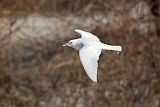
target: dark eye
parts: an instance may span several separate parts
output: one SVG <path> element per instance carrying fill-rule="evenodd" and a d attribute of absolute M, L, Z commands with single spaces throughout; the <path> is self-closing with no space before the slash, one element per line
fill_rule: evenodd
<path fill-rule="evenodd" d="M 72 42 L 69 43 L 72 44 Z"/>

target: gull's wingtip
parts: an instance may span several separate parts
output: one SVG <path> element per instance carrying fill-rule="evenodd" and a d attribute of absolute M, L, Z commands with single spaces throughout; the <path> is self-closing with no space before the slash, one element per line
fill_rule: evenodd
<path fill-rule="evenodd" d="M 93 82 L 97 83 L 97 75 L 94 77 L 89 76 L 89 77 Z"/>
<path fill-rule="evenodd" d="M 80 36 L 82 36 L 82 33 L 83 35 L 85 31 L 79 29 L 75 29 L 74 32 Z"/>
<path fill-rule="evenodd" d="M 93 80 L 92 81 L 96 83 L 97 83 L 97 79 Z"/>
<path fill-rule="evenodd" d="M 75 31 L 76 33 L 83 30 L 78 29 L 74 29 L 74 33 Z"/>

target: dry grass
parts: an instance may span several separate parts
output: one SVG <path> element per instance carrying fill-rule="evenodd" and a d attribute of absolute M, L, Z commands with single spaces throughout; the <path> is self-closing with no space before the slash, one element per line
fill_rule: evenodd
<path fill-rule="evenodd" d="M 1 47 L 1 67 L 0 86 L 1 84 L 0 93 L 0 105 L 3 107 L 12 107 L 16 106 L 26 107 L 30 106 L 31 107 L 40 106 L 51 107 L 68 106 L 73 107 L 78 105 L 83 107 L 87 106 L 91 106 L 95 107 L 99 106 L 124 107 L 131 107 L 135 106 L 140 107 L 158 107 L 159 103 L 160 93 L 159 88 L 160 90 L 160 76 L 159 72 L 160 68 L 160 50 L 158 46 L 160 45 L 160 40 L 155 36 L 150 35 L 146 36 L 138 35 L 135 36 L 131 35 L 121 37 L 117 36 L 112 36 L 107 35 L 107 32 L 95 29 L 91 32 L 97 33 L 101 32 L 102 36 L 99 37 L 106 43 L 115 44 L 123 44 L 123 52 L 119 55 L 113 52 L 105 52 L 102 56 L 100 60 L 100 65 L 98 79 L 98 84 L 93 84 L 86 75 L 80 63 L 78 56 L 72 49 L 68 48 L 61 48 L 62 43 L 70 38 L 58 41 L 60 42 L 55 43 L 52 41 L 45 41 L 41 43 L 35 42 L 27 43 L 30 42 L 25 40 L 20 44 L 12 44 L 11 48 L 5 49 Z M 31 45 L 24 44 L 24 42 Z"/>
<path fill-rule="evenodd" d="M 106 14 L 109 12 L 113 10 L 122 13 L 127 11 L 136 5 L 137 3 L 141 2 L 145 2 L 148 4 L 155 14 L 159 14 L 160 10 L 158 6 L 159 6 L 159 0 L 134 0 L 136 1 L 129 0 L 125 0 L 121 1 L 117 0 L 73 0 L 38 0 L 40 1 L 34 0 L 1 0 L 0 3 L 0 10 L 1 8 L 0 14 L 3 15 L 15 15 L 16 13 L 22 15 L 31 14 L 34 12 L 38 13 L 37 12 L 48 15 L 54 15 L 58 13 L 59 14 L 67 15 L 71 13 L 77 15 L 89 15 L 94 13 L 99 12 Z M 124 5 L 123 6 L 123 7 L 120 6 Z M 117 5 L 118 4 L 120 5 Z M 125 9 L 122 9 L 123 8 Z"/>
<path fill-rule="evenodd" d="M 27 12 L 31 13 L 36 12 L 44 13 L 54 14 L 58 12 L 58 14 L 62 13 L 63 14 L 74 13 L 76 14 L 84 12 L 87 14 L 87 12 L 98 10 L 103 10 L 103 7 L 104 9 L 106 2 L 104 5 L 105 0 L 98 0 L 100 1 L 92 0 L 77 0 L 73 1 L 69 0 L 39 0 L 41 1 L 33 0 L 27 0 L 29 1 L 23 0 L 8 0 L 6 1 L 2 0 L 0 3 L 0 9 L 3 9 L 3 11 L 1 11 L 1 14 L 13 14 L 17 12 Z"/>
<path fill-rule="evenodd" d="M 118 14 L 123 17 L 122 28 L 116 29 L 116 25 L 95 26 L 89 31 L 97 35 L 101 35 L 99 37 L 104 43 L 111 44 L 119 44 L 123 46 L 123 52 L 119 55 L 114 52 L 107 51 L 102 54 L 99 62 L 98 83 L 96 84 L 91 82 L 85 73 L 79 60 L 79 58 L 75 50 L 68 48 L 63 48 L 62 44 L 72 38 L 65 38 L 56 40 L 42 39 L 22 39 L 15 42 L 12 41 L 11 32 L 6 35 L 7 42 L 0 38 L 0 106 L 3 107 L 73 107 L 107 107 L 105 106 L 114 107 L 160 107 L 160 46 L 160 34 L 154 30 L 147 30 L 147 33 L 141 32 L 144 30 L 139 30 L 139 26 L 144 21 L 151 21 L 151 23 L 155 23 L 151 16 L 146 20 L 144 16 L 133 19 L 126 17 L 130 13 L 129 8 L 130 4 L 126 4 L 131 1 L 129 0 L 122 2 L 117 2 L 116 0 L 110 1 L 104 3 L 105 0 L 82 1 L 78 0 L 77 1 L 63 0 L 58 1 L 44 0 L 37 1 L 31 0 L 26 1 L 22 0 L 1 0 L 0 8 L 1 9 L 1 14 L 9 14 L 16 11 L 24 11 L 21 14 L 29 12 L 37 12 L 42 11 L 47 13 L 48 11 L 54 14 L 58 11 L 61 14 L 77 13 L 75 15 L 83 13 L 89 15 L 91 15 L 93 11 L 98 11 L 107 15 L 106 12 L 111 15 L 116 19 Z M 124 2 L 124 8 L 120 8 Z M 145 24 L 143 28 L 148 28 Z M 11 25 L 15 23 L 11 21 Z"/>

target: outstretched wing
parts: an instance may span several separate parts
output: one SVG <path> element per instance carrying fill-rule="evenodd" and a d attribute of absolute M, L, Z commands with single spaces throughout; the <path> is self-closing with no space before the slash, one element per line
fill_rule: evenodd
<path fill-rule="evenodd" d="M 76 32 L 79 36 L 80 34 L 81 38 L 85 37 L 86 39 L 86 37 L 92 39 L 90 40 L 100 41 L 98 37 L 88 32 L 77 29 L 75 29 L 74 32 Z"/>
<path fill-rule="evenodd" d="M 90 46 L 84 46 L 81 50 L 80 48 L 79 54 L 81 62 L 87 74 L 90 78 L 92 81 L 97 82 L 97 75 L 98 63 L 99 57 L 101 53 L 101 50 L 99 49 L 95 49 L 94 47 Z"/>

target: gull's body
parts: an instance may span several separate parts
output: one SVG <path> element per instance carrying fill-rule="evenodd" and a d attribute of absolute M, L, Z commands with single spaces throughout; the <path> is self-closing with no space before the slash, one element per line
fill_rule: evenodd
<path fill-rule="evenodd" d="M 92 34 L 88 32 L 76 29 L 77 30 L 74 30 L 77 34 L 81 36 L 81 38 L 71 40 L 66 44 L 62 46 L 68 46 L 73 48 L 79 51 L 79 54 L 81 62 L 87 74 L 90 78 L 92 81 L 97 82 L 97 75 L 98 63 L 99 57 L 101 53 L 102 50 L 109 50 L 118 51 L 118 52 L 122 50 L 122 47 L 120 46 L 114 46 L 105 44 L 101 42 L 100 42 L 99 38 Z"/>

